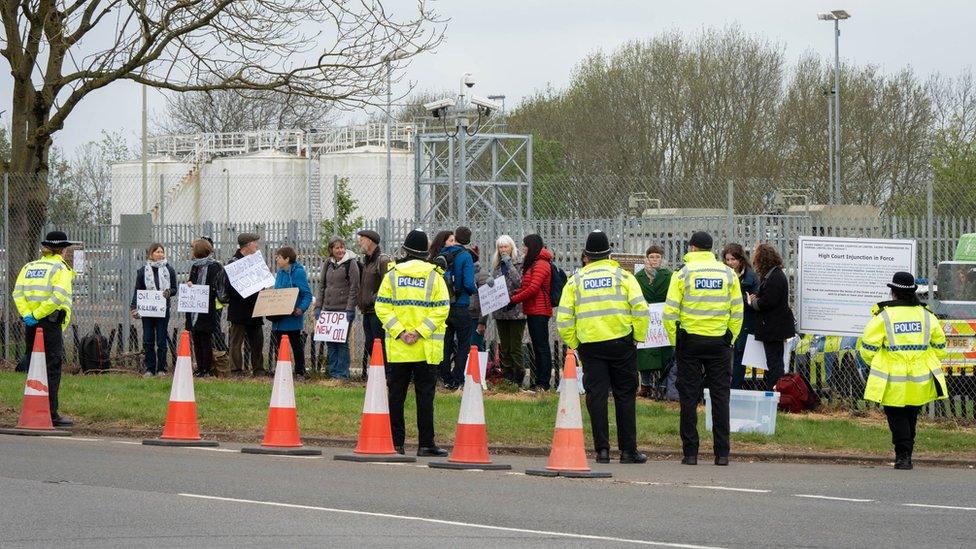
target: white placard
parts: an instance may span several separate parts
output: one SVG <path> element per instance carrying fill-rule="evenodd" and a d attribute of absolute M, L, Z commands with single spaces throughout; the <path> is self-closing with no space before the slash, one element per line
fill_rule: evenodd
<path fill-rule="evenodd" d="M 178 301 L 177 312 L 200 313 L 205 313 L 209 312 L 209 304 L 210 298 L 209 294 L 210 288 L 208 285 L 197 285 L 189 286 L 186 284 L 180 284 L 177 297 Z"/>
<path fill-rule="evenodd" d="M 79 274 L 83 274 L 85 270 L 86 265 L 85 263 L 86 259 L 84 250 L 79 249 L 77 250 L 73 250 L 72 260 L 73 270 Z"/>
<path fill-rule="evenodd" d="M 798 329 L 801 333 L 824 335 L 860 336 L 871 317 L 871 308 L 878 302 L 890 299 L 890 290 L 887 286 L 895 272 L 902 271 L 915 273 L 916 259 L 916 240 L 906 240 L 817 237 L 800 236 L 798 243 L 797 299 Z"/>
<path fill-rule="evenodd" d="M 166 316 L 167 302 L 163 291 L 151 290 L 137 290 L 136 310 L 141 317 L 150 318 L 162 318 Z"/>
<path fill-rule="evenodd" d="M 487 383 L 486 376 L 487 372 L 488 356 L 488 352 L 484 352 L 478 351 L 479 367 L 482 389 L 487 391 Z"/>
<path fill-rule="evenodd" d="M 506 306 L 510 303 L 510 299 L 504 276 L 500 276 L 494 280 L 493 286 L 483 285 L 478 288 L 482 315 L 488 315 Z"/>
<path fill-rule="evenodd" d="M 742 361 L 742 365 L 764 370 L 768 370 L 764 347 L 763 343 L 755 339 L 754 334 L 748 334 Z M 791 339 L 784 341 L 784 355 L 783 357 L 784 371 L 789 371 L 790 357 L 793 348 Z"/>
<path fill-rule="evenodd" d="M 345 312 L 322 311 L 315 325 L 313 340 L 318 341 L 341 343 L 346 342 L 348 337 L 349 325 L 349 321 Z"/>
<path fill-rule="evenodd" d="M 635 263 L 634 266 L 634 273 L 635 275 L 645 269 L 645 264 L 643 263 Z"/>
<path fill-rule="evenodd" d="M 648 308 L 650 320 L 644 342 L 638 344 L 637 349 L 643 349 L 667 347 L 671 345 L 663 324 L 663 315 L 664 303 L 648 303 Z"/>
<path fill-rule="evenodd" d="M 253 253 L 228 264 L 224 268 L 229 281 L 234 288 L 242 297 L 246 298 L 263 289 L 275 286 L 275 277 L 270 271 L 262 256 L 261 251 Z"/>

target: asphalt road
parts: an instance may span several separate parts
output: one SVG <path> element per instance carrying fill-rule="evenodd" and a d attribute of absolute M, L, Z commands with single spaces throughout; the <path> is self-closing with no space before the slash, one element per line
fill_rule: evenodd
<path fill-rule="evenodd" d="M 525 467 L 544 467 L 545 459 L 497 456 L 495 461 L 514 465 L 513 472 L 463 472 L 428 469 L 423 458 L 411 465 L 379 465 L 333 461 L 332 456 L 349 450 L 326 447 L 323 458 L 278 457 L 240 454 L 236 444 L 214 449 L 147 448 L 136 441 L 86 438 L 42 439 L 0 435 L 0 547 L 270 546 L 417 547 L 442 546 L 493 547 L 663 546 L 668 547 L 959 547 L 976 545 L 976 470 L 921 468 L 906 473 L 885 467 L 734 462 L 726 469 L 705 462 L 693 468 L 671 462 L 593 467 L 614 472 L 610 480 L 553 479 L 524 476 Z"/>

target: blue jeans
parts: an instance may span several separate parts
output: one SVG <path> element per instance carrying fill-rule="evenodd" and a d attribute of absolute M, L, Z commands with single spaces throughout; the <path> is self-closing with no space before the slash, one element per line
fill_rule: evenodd
<path fill-rule="evenodd" d="M 326 342 L 328 355 L 327 359 L 329 375 L 333 378 L 345 380 L 349 380 L 350 356 L 349 346 L 348 341 L 343 343 Z"/>
<path fill-rule="evenodd" d="M 142 318 L 143 331 L 144 363 L 146 371 L 153 374 L 166 371 L 168 343 L 167 335 L 168 317 L 162 318 Z"/>

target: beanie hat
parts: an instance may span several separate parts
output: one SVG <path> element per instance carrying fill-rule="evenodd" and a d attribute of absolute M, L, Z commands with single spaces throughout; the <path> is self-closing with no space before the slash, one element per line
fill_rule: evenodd
<path fill-rule="evenodd" d="M 713 244 L 713 238 L 706 232 L 700 231 L 694 233 L 689 241 L 689 245 L 694 246 L 700 250 L 711 251 Z"/>
<path fill-rule="evenodd" d="M 459 226 L 454 232 L 455 239 L 457 243 L 463 246 L 467 246 L 471 242 L 472 232 L 470 228 L 465 226 Z"/>
<path fill-rule="evenodd" d="M 597 256 L 609 254 L 611 250 L 609 240 L 605 233 L 598 229 L 590 233 L 587 238 L 584 252 L 590 256 Z"/>
<path fill-rule="evenodd" d="M 407 235 L 402 247 L 405 253 L 412 256 L 426 257 L 429 244 L 428 238 L 425 232 L 418 229 L 414 229 Z"/>
<path fill-rule="evenodd" d="M 361 230 L 356 234 L 359 236 L 365 237 L 372 241 L 376 244 L 380 244 L 381 238 L 379 234 L 375 231 L 367 229 L 363 229 L 365 230 Z"/>

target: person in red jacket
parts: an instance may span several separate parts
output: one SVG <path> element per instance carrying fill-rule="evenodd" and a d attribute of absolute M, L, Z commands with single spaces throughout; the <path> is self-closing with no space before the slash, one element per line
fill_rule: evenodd
<path fill-rule="evenodd" d="M 512 304 L 522 304 L 534 353 L 534 379 L 533 390 L 549 391 L 552 366 L 552 360 L 549 339 L 549 321 L 552 315 L 553 305 L 550 298 L 552 260 L 554 256 L 544 245 L 542 238 L 536 234 L 531 234 L 524 237 L 522 250 L 524 259 L 521 287 L 511 298 Z"/>

